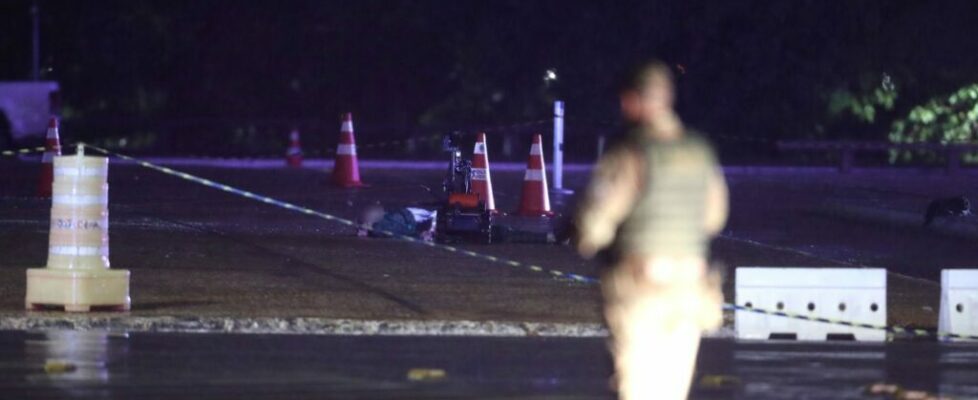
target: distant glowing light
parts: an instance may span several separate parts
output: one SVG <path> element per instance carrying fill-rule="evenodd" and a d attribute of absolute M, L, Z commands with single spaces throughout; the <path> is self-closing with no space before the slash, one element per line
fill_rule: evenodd
<path fill-rule="evenodd" d="M 679 73 L 682 75 L 686 74 L 686 69 L 684 65 L 682 64 L 676 64 L 676 67 Z"/>
<path fill-rule="evenodd" d="M 543 82 L 549 83 L 553 82 L 557 80 L 557 76 L 556 71 L 555 69 L 547 69 L 545 72 L 543 80 L 545 81 Z"/>

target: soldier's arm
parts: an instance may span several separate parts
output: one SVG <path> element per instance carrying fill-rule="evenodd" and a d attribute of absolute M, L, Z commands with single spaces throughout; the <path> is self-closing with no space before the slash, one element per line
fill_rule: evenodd
<path fill-rule="evenodd" d="M 614 238 L 619 225 L 632 208 L 638 193 L 640 168 L 640 160 L 633 150 L 623 147 L 619 147 L 608 152 L 599 160 L 592 174 L 591 180 L 580 204 L 575 218 L 578 231 L 577 242 L 577 250 L 583 256 L 589 258 L 610 245 Z"/>
<path fill-rule="evenodd" d="M 708 183 L 706 196 L 705 223 L 705 229 L 708 234 L 712 236 L 718 234 L 724 227 L 728 218 L 729 210 L 729 199 L 728 188 L 723 173 L 722 168 L 714 162 Z"/>

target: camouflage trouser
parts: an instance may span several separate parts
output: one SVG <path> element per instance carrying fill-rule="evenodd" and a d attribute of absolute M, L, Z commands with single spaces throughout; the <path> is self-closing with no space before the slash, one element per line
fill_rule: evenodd
<path fill-rule="evenodd" d="M 621 400 L 655 399 L 660 400 L 686 399 L 695 363 L 701 332 L 718 328 L 722 320 L 722 296 L 718 275 L 709 273 L 703 258 L 629 258 L 618 265 L 604 278 L 602 286 L 605 299 L 605 315 L 612 335 L 611 350 L 615 360 L 617 387 Z"/>

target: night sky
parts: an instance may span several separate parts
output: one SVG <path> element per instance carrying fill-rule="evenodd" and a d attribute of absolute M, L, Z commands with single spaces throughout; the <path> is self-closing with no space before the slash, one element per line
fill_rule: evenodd
<path fill-rule="evenodd" d="M 978 1 L 618 1 L 614 2 L 522 1 L 37 1 L 41 9 L 43 78 L 60 81 L 65 99 L 64 120 L 98 136 L 161 131 L 170 144 L 202 126 L 231 132 L 245 122 L 262 127 L 285 125 L 334 126 L 339 112 L 353 111 L 361 125 L 392 133 L 548 119 L 554 98 L 564 99 L 578 135 L 594 135 L 617 118 L 616 87 L 623 70 L 641 60 L 660 57 L 675 68 L 680 82 L 679 110 L 691 125 L 714 135 L 784 138 L 810 137 L 884 139 L 888 122 L 928 98 L 978 80 Z M 5 0 L 0 7 L 0 80 L 26 80 L 30 67 L 30 0 Z M 829 94 L 841 90 L 858 93 L 873 89 L 885 75 L 890 76 L 901 94 L 895 107 L 871 125 L 828 113 Z M 556 81 L 544 81 L 548 69 L 556 73 Z"/>

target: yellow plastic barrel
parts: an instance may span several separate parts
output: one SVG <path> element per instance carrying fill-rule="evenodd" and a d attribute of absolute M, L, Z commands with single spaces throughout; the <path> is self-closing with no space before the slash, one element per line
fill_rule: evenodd
<path fill-rule="evenodd" d="M 90 311 L 91 307 L 110 307 L 117 310 L 128 310 L 130 306 L 129 287 L 129 270 L 110 270 L 108 232 L 108 158 L 85 156 L 80 148 L 79 155 L 54 157 L 54 175 L 48 260 L 46 268 L 27 270 L 26 309 L 37 309 L 44 306 L 63 306 L 66 311 Z"/>

